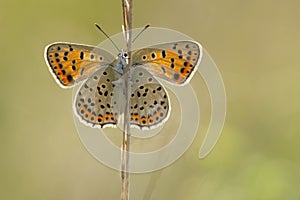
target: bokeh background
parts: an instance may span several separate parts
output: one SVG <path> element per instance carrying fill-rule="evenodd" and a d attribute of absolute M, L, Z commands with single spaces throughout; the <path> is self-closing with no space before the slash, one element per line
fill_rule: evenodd
<path fill-rule="evenodd" d="M 199 42 L 204 46 L 216 62 L 223 77 L 228 99 L 228 109 L 226 122 L 223 133 L 217 145 L 211 154 L 203 160 L 198 160 L 197 154 L 204 135 L 199 134 L 186 154 L 171 166 L 157 172 L 131 176 L 131 199 L 201 199 L 222 200 L 231 199 L 296 200 L 300 199 L 299 185 L 300 181 L 300 159 L 299 155 L 300 133 L 299 53 L 300 39 L 299 13 L 300 1 L 295 0 L 275 1 L 271 0 L 249 1 L 234 0 L 220 1 L 188 0 L 184 1 L 172 0 L 134 1 L 134 27 L 140 27 L 150 22 L 153 26 L 169 28 L 185 33 Z M 36 199 L 55 200 L 70 199 L 74 200 L 89 199 L 120 199 L 120 174 L 102 165 L 90 155 L 81 143 L 76 131 L 72 116 L 71 102 L 72 90 L 61 89 L 52 78 L 48 70 L 43 57 L 44 46 L 55 41 L 67 41 L 95 45 L 105 38 L 93 26 L 94 21 L 100 23 L 110 35 L 120 32 L 122 20 L 121 1 L 89 0 L 40 1 L 36 0 L 19 1 L 15 0 L 0 0 L 0 80 L 1 84 L 0 115 L 0 199 Z M 201 127 L 205 132 L 209 118 L 209 109 L 204 107 L 201 115 L 205 117 Z M 209 105 L 209 97 L 200 105 Z M 203 81 L 199 87 L 205 90 Z"/>

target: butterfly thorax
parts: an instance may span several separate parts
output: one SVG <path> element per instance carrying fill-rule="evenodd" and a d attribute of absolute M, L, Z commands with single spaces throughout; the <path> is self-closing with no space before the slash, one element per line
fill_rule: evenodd
<path fill-rule="evenodd" d="M 113 68 L 115 70 L 121 74 L 123 75 L 124 71 L 124 69 L 126 66 L 128 62 L 128 55 L 126 51 L 122 50 L 121 50 L 116 59 L 113 61 L 111 65 Z"/>

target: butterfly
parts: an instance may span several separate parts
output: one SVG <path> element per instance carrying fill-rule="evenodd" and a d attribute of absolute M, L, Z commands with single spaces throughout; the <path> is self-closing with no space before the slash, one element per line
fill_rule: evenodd
<path fill-rule="evenodd" d="M 48 45 L 45 49 L 45 60 L 49 67 L 50 71 L 61 87 L 66 88 L 72 87 L 78 83 L 83 82 L 78 91 L 75 97 L 74 106 L 74 111 L 77 117 L 85 124 L 92 127 L 116 127 L 120 119 L 124 105 L 124 87 L 122 83 L 122 78 L 124 75 L 124 69 L 128 60 L 128 53 L 122 50 L 116 57 L 105 50 L 98 47 L 72 43 L 59 42 Z M 170 83 L 181 86 L 189 83 L 201 60 L 203 54 L 201 45 L 194 41 L 178 41 L 154 45 L 132 51 L 130 74 L 131 80 L 130 113 L 130 126 L 141 129 L 150 129 L 155 128 L 163 124 L 168 119 L 171 107 L 169 97 L 166 90 L 163 86 L 156 78 L 162 79 Z"/>

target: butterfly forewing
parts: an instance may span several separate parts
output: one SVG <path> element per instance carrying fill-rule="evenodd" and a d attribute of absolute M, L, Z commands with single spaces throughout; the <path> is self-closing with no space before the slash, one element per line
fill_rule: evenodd
<path fill-rule="evenodd" d="M 114 126 L 117 124 L 117 119 L 119 114 L 118 101 L 119 98 L 115 88 L 115 81 L 120 79 L 121 75 L 117 72 L 110 66 L 99 70 L 83 83 L 78 92 L 75 98 L 74 106 L 75 112 L 80 119 L 82 121 L 86 124 L 93 127 L 97 127 Z"/>
<path fill-rule="evenodd" d="M 131 126 L 143 129 L 149 129 L 154 128 L 158 126 L 166 121 L 169 115 L 170 109 L 170 105 L 168 96 L 166 91 L 162 85 L 146 70 L 140 67 L 136 67 L 132 73 L 132 92 L 130 100 L 130 106 Z"/>
<path fill-rule="evenodd" d="M 141 65 L 152 74 L 168 81 L 175 84 L 184 84 L 188 83 L 194 72 L 199 64 L 201 60 L 202 54 L 202 49 L 201 45 L 193 41 L 177 41 L 179 42 L 174 42 L 155 45 L 138 50 L 133 53 L 132 62 L 133 66 L 137 66 Z"/>
<path fill-rule="evenodd" d="M 86 78 L 95 72 L 102 67 L 108 65 L 114 60 L 114 56 L 108 52 L 104 50 L 97 47 L 85 45 L 76 44 L 68 43 L 54 43 L 46 47 L 45 52 L 45 57 L 51 70 L 50 70 L 57 79 L 59 84 L 63 87 L 71 87 L 76 83 Z"/>

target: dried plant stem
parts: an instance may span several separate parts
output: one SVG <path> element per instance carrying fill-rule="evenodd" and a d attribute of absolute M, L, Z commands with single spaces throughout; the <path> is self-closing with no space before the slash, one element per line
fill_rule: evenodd
<path fill-rule="evenodd" d="M 132 25 L 132 0 L 122 0 L 123 18 L 124 34 L 126 42 L 127 49 L 129 60 L 128 58 L 128 63 L 124 71 L 125 99 L 124 122 L 122 150 L 121 161 L 122 166 L 121 177 L 122 181 L 121 192 L 121 200 L 129 200 L 129 185 L 130 181 L 129 176 L 129 161 L 130 139 L 130 112 L 129 107 L 131 90 L 130 81 L 131 53 L 131 49 L 132 37 L 131 33 Z"/>

